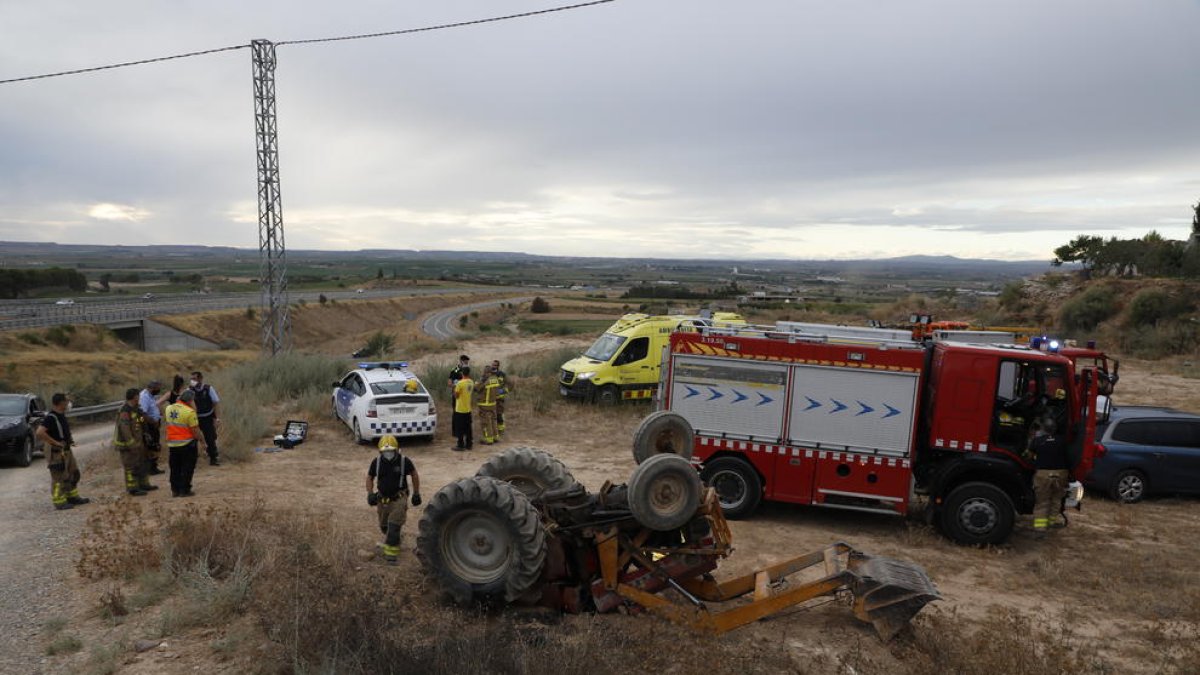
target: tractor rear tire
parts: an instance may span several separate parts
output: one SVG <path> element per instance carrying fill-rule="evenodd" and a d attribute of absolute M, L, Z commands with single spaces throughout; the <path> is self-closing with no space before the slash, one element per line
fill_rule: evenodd
<path fill-rule="evenodd" d="M 528 498 L 533 499 L 545 492 L 573 488 L 578 483 L 564 464 L 545 451 L 530 447 L 513 447 L 489 458 L 476 473 L 476 477 L 488 477 L 507 482 L 511 484 Z"/>
<path fill-rule="evenodd" d="M 689 422 L 680 414 L 670 411 L 657 411 L 644 418 L 635 433 L 633 443 L 633 456 L 639 465 L 656 454 L 674 454 L 690 460 L 694 449 L 694 432 Z"/>
<path fill-rule="evenodd" d="M 514 602 L 538 583 L 546 555 L 546 536 L 538 513 L 524 495 L 511 484 L 488 477 L 462 478 L 442 488 L 431 498 L 418 525 L 417 554 L 426 575 L 432 578 L 446 595 L 460 605 L 498 601 Z"/>
<path fill-rule="evenodd" d="M 703 487 L 698 473 L 687 459 L 674 454 L 658 454 L 641 463 L 634 471 L 628 483 L 628 497 L 629 507 L 636 521 L 644 527 L 657 531 L 670 531 L 682 527 L 693 519 L 700 504 Z"/>

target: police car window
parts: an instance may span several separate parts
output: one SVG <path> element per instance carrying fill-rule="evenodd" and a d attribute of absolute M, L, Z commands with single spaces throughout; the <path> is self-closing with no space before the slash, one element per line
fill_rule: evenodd
<path fill-rule="evenodd" d="M 341 385 L 342 388 L 353 391 L 354 382 L 357 375 L 351 374 L 345 377 L 342 382 Z"/>
<path fill-rule="evenodd" d="M 649 343 L 649 338 L 644 337 L 631 340 L 622 353 L 618 360 L 620 364 L 634 363 L 643 359 L 648 355 Z"/>
<path fill-rule="evenodd" d="M 1157 422 L 1148 420 L 1126 420 L 1119 423 L 1113 431 L 1111 438 L 1115 441 L 1137 444 L 1150 445 L 1155 445 L 1153 430 Z"/>
<path fill-rule="evenodd" d="M 417 381 L 416 385 L 417 389 L 410 391 L 406 388 L 407 382 L 415 380 L 397 380 L 395 381 L 388 381 L 372 382 L 370 386 L 373 393 L 377 395 L 412 393 L 424 393 L 424 390 Z"/>
<path fill-rule="evenodd" d="M 626 340 L 625 336 L 620 336 L 608 333 L 604 333 L 601 337 L 597 339 L 584 355 L 588 358 L 604 362 L 608 361 L 617 351 Z"/>
<path fill-rule="evenodd" d="M 355 374 L 353 382 L 352 389 L 354 393 L 360 396 L 364 395 L 366 392 L 366 388 L 361 377 Z"/>

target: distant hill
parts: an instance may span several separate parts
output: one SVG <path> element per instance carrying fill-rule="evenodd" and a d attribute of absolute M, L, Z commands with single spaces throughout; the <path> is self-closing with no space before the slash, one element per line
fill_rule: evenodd
<path fill-rule="evenodd" d="M 1011 277 L 1041 274 L 1051 269 L 1048 260 L 1009 261 L 921 255 L 881 259 L 835 260 L 765 259 L 761 260 L 729 260 L 658 258 L 615 258 L 537 255 L 515 252 L 367 249 L 352 251 L 289 249 L 288 256 L 291 261 L 400 260 L 517 263 L 579 264 L 591 267 L 633 263 L 659 267 L 718 268 L 737 267 L 745 271 L 766 270 L 839 275 L 894 276 L 935 275 L 945 273 Z M 102 257 L 112 259 L 179 257 L 206 259 L 257 257 L 258 249 L 183 245 L 148 245 L 142 246 L 63 244 L 48 242 L 0 242 L 0 258 L 25 259 L 44 257 L 50 259 Z"/>

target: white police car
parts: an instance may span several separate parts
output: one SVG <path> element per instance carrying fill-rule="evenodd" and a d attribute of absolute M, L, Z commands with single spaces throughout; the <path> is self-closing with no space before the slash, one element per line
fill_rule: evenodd
<path fill-rule="evenodd" d="M 373 441 L 385 435 L 432 437 L 436 431 L 437 417 L 434 399 L 420 381 L 407 367 L 405 362 L 364 362 L 333 385 L 334 389 L 332 399 L 334 415 L 349 427 L 357 442 Z"/>

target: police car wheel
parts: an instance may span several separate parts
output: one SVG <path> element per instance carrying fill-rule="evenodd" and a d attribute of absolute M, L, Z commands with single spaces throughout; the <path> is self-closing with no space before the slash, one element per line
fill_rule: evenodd
<path fill-rule="evenodd" d="M 762 497 L 762 482 L 756 470 L 745 461 L 734 457 L 721 457 L 705 464 L 701 477 L 705 483 L 716 490 L 724 515 L 731 520 L 747 517 L 757 509 Z"/>
<path fill-rule="evenodd" d="M 941 507 L 941 523 L 943 532 L 957 543 L 976 546 L 999 544 L 1009 538 L 1015 522 L 1015 508 L 1009 495 L 993 484 L 981 482 L 969 482 L 958 486 L 949 493 Z"/>
<path fill-rule="evenodd" d="M 354 441 L 359 444 L 365 444 L 367 441 L 361 431 L 358 419 L 354 418 L 352 422 L 352 432 Z"/>
<path fill-rule="evenodd" d="M 488 477 L 463 478 L 442 488 L 430 499 L 418 524 L 417 554 L 426 575 L 433 579 L 445 594 L 459 604 L 481 603 L 501 599 L 510 603 L 522 597 L 538 583 L 546 555 L 545 529 L 537 512 L 527 498 L 511 484 Z"/>

